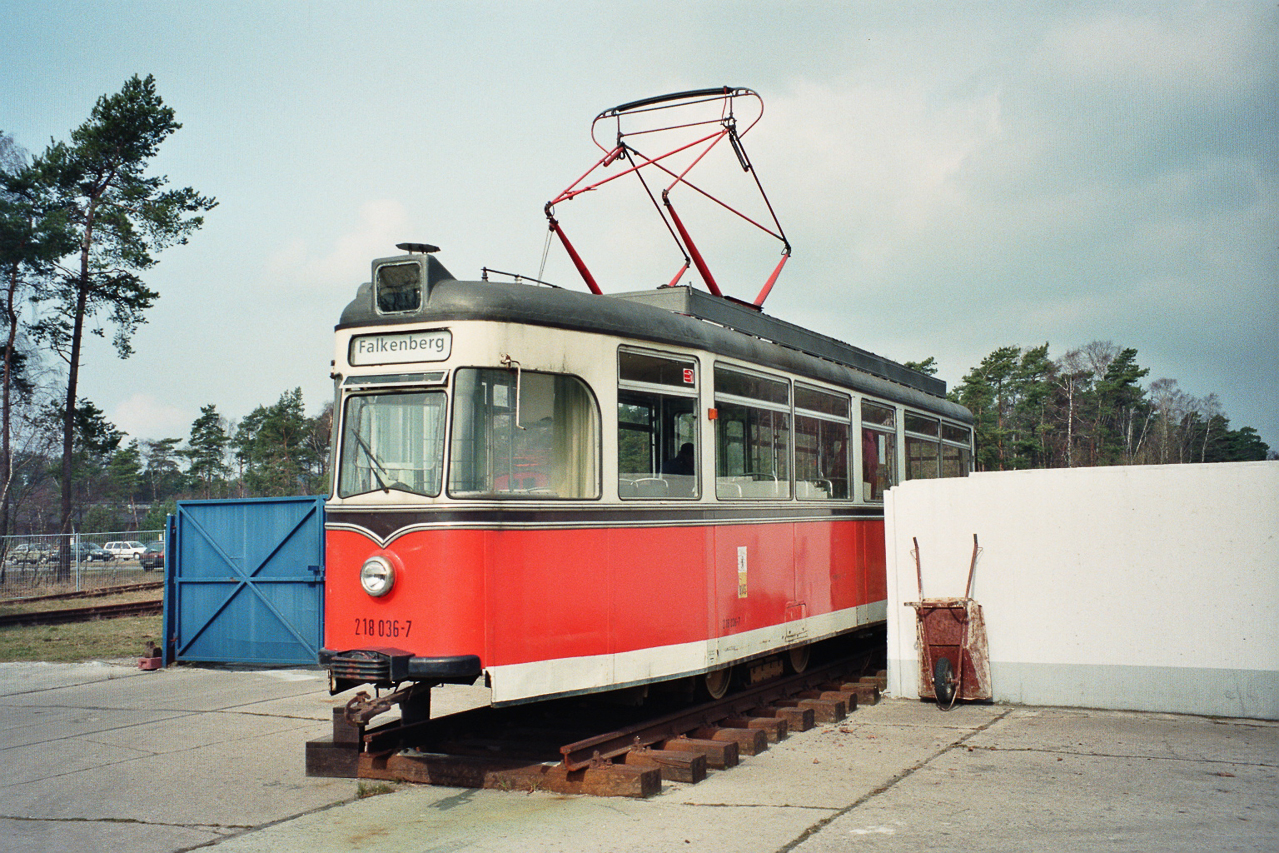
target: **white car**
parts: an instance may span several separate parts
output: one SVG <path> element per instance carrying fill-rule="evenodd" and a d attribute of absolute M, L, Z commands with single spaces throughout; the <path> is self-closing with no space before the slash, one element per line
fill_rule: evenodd
<path fill-rule="evenodd" d="M 115 556 L 116 559 L 138 559 L 146 549 L 145 545 L 138 541 L 130 541 L 119 541 L 107 542 L 104 548 Z"/>

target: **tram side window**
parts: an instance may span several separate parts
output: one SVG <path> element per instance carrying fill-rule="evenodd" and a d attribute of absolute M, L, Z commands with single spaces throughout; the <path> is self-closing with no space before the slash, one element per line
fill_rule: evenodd
<path fill-rule="evenodd" d="M 959 426 L 942 422 L 942 477 L 958 477 L 967 476 L 971 469 L 971 432 L 967 427 Z"/>
<path fill-rule="evenodd" d="M 819 500 L 849 498 L 849 446 L 851 405 L 848 397 L 797 384 L 795 390 L 795 464 L 796 496 L 800 499 Z"/>
<path fill-rule="evenodd" d="M 717 366 L 715 370 L 716 446 L 716 496 L 722 499 L 785 499 L 791 496 L 789 464 L 790 448 L 790 424 L 789 383 L 783 380 L 749 374 Z"/>
<path fill-rule="evenodd" d="M 342 444 L 338 482 L 338 496 L 346 497 L 378 491 L 398 490 L 431 497 L 440 495 L 444 440 L 445 395 L 437 392 L 401 393 L 350 396 L 346 399 L 341 438 Z"/>
<path fill-rule="evenodd" d="M 904 419 L 905 423 L 906 479 L 930 479 L 939 477 L 941 458 L 939 440 L 939 423 L 938 419 L 907 412 Z"/>
<path fill-rule="evenodd" d="M 624 499 L 651 498 L 697 498 L 700 493 L 698 475 L 697 365 L 693 360 L 624 348 L 619 350 L 618 426 L 618 496 Z"/>
<path fill-rule="evenodd" d="M 896 447 L 895 412 L 892 408 L 867 401 L 862 401 L 862 463 L 863 499 L 869 501 L 882 501 L 884 492 L 897 482 L 896 469 Z"/>
<path fill-rule="evenodd" d="M 590 498 L 599 496 L 598 455 L 599 418 L 594 398 L 582 382 L 571 376 L 502 369 L 461 369 L 455 373 L 453 419 L 450 458 L 449 495 L 456 497 L 516 498 Z"/>

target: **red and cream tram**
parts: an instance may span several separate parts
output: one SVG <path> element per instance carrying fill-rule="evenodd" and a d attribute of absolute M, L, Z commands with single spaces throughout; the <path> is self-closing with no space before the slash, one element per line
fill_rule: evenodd
<path fill-rule="evenodd" d="M 801 666 L 806 645 L 886 620 L 882 493 L 901 478 L 967 474 L 971 448 L 970 413 L 944 399 L 942 382 L 704 292 L 680 287 L 610 297 L 521 284 L 455 280 L 430 253 L 380 259 L 337 326 L 335 483 L 328 507 L 324 660 L 338 689 L 361 684 L 472 682 L 482 675 L 498 705 L 701 675 L 713 694 L 723 690 L 731 667 L 786 652 Z"/>
<path fill-rule="evenodd" d="M 603 295 L 546 205 L 552 226 L 592 293 L 526 284 L 456 280 L 424 245 L 400 244 L 407 254 L 378 260 L 337 325 L 334 483 L 326 512 L 325 663 L 335 692 L 358 685 L 470 683 L 483 678 L 495 706 L 684 679 L 720 696 L 735 670 L 756 677 L 782 667 L 803 668 L 811 644 L 886 621 L 883 494 L 900 479 L 966 475 L 970 465 L 972 417 L 946 398 L 943 381 L 763 314 L 760 308 L 791 250 L 780 230 L 757 225 L 783 242 L 783 257 L 753 305 L 723 297 L 671 200 L 671 190 L 688 188 L 687 172 L 721 143 L 753 177 L 734 114 L 735 100 L 758 101 L 751 90 L 722 88 L 646 99 L 601 113 L 596 122 L 618 122 L 618 133 L 596 168 L 656 169 L 675 179 L 655 203 L 686 259 L 673 284 L 694 264 L 710 292 L 674 285 L 638 293 Z M 712 128 L 656 157 L 634 150 L 621 121 L 667 108 L 703 108 L 718 110 L 708 122 L 674 119 L 667 129 Z M 555 200 L 563 202 L 613 179 L 586 185 L 585 177 Z M 676 153 L 693 157 L 687 167 L 674 167 Z"/>

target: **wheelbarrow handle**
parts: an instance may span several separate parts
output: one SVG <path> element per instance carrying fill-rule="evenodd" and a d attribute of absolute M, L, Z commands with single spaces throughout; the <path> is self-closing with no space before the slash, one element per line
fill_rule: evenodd
<path fill-rule="evenodd" d="M 922 572 L 917 537 L 912 537 L 912 542 L 914 546 L 912 553 L 914 558 L 917 576 L 917 584 L 920 598 L 923 599 L 922 590 Z"/>
<path fill-rule="evenodd" d="M 965 598 L 972 598 L 972 588 L 976 564 L 981 550 L 978 543 L 978 537 L 975 532 L 973 535 L 973 549 L 965 596 Z"/>

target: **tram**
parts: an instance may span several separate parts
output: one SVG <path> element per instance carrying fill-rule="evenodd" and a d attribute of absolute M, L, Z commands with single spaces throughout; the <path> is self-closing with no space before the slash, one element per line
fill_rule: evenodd
<path fill-rule="evenodd" d="M 605 296 L 520 281 L 457 280 L 428 245 L 401 243 L 402 254 L 379 259 L 336 325 L 333 485 L 327 506 L 324 647 L 320 654 L 335 693 L 364 684 L 384 687 L 483 682 L 496 706 L 678 681 L 718 698 L 732 682 L 805 667 L 812 644 L 886 622 L 883 493 L 903 479 L 967 475 L 972 453 L 971 414 L 945 399 L 945 383 L 858 348 L 771 317 L 757 306 L 683 284 Z"/>

